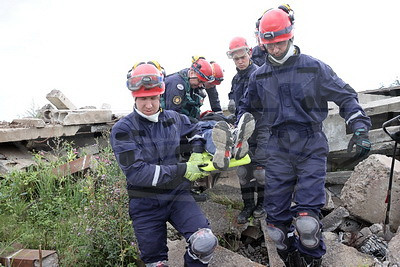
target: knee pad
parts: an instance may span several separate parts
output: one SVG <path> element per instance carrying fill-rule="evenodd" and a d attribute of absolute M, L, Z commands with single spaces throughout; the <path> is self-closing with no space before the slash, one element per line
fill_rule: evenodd
<path fill-rule="evenodd" d="M 267 224 L 267 232 L 270 237 L 274 242 L 276 246 L 277 249 L 283 251 L 287 250 L 293 243 L 295 239 L 294 233 L 293 231 L 289 231 L 288 227 L 281 225 L 277 225 Z"/>
<path fill-rule="evenodd" d="M 261 168 L 263 169 L 257 169 L 253 170 L 253 177 L 256 179 L 257 183 L 264 186 L 265 184 L 265 169 Z"/>
<path fill-rule="evenodd" d="M 247 178 L 247 168 L 244 166 L 238 166 L 236 170 L 237 176 L 238 176 L 240 185 L 246 185 L 248 183 Z"/>
<path fill-rule="evenodd" d="M 321 229 L 318 217 L 314 213 L 305 211 L 303 212 L 298 212 L 297 216 L 295 219 L 294 224 L 299 236 L 300 243 L 304 246 L 309 249 L 314 249 L 319 245 L 321 236 Z"/>
<path fill-rule="evenodd" d="M 189 245 L 188 248 L 188 252 L 189 256 L 196 260 L 200 261 L 204 264 L 208 264 L 211 259 L 212 259 L 213 253 L 215 249 L 218 244 L 218 240 L 211 230 L 207 228 L 201 228 L 190 236 L 188 240 Z"/>

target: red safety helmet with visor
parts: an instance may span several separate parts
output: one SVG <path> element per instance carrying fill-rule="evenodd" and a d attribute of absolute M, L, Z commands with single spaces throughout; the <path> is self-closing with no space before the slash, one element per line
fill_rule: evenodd
<path fill-rule="evenodd" d="M 200 57 L 197 61 L 193 62 L 190 69 L 192 69 L 195 73 L 198 79 L 202 82 L 212 82 L 216 79 L 215 78 L 213 75 L 213 71 L 211 66 L 209 62 L 204 59 L 205 58 Z"/>
<path fill-rule="evenodd" d="M 152 64 L 144 63 L 146 64 L 141 64 L 136 66 L 128 75 L 127 84 L 128 89 L 132 91 L 132 95 L 135 97 L 142 97 L 160 95 L 164 93 L 165 89 L 164 78 L 161 72 Z"/>
<path fill-rule="evenodd" d="M 259 29 L 259 39 L 262 44 L 267 44 L 280 42 L 285 41 L 290 39 L 294 36 L 293 32 L 293 28 L 292 20 L 289 14 L 280 8 L 276 9 L 268 10 L 263 16 L 260 22 Z"/>
<path fill-rule="evenodd" d="M 215 79 L 211 84 L 215 85 L 219 85 L 224 79 L 224 75 L 223 70 L 219 64 L 215 62 L 211 61 L 210 63 L 213 71 L 213 75 Z"/>
<path fill-rule="evenodd" d="M 235 37 L 230 41 L 229 48 L 229 49 L 226 54 L 227 54 L 228 58 L 232 59 L 235 56 L 233 55 L 237 55 L 239 57 L 243 56 L 244 54 L 249 52 L 250 50 L 250 49 L 245 38 L 241 37 Z"/>

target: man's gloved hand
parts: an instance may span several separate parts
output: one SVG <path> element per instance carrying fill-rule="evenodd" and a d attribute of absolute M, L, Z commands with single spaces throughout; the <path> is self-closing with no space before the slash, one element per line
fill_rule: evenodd
<path fill-rule="evenodd" d="M 192 162 L 196 162 L 198 165 L 203 163 L 203 154 L 201 153 L 192 153 L 188 161 Z"/>
<path fill-rule="evenodd" d="M 234 99 L 230 99 L 228 105 L 228 111 L 233 114 L 235 113 L 236 109 L 235 103 Z"/>
<path fill-rule="evenodd" d="M 368 131 L 362 128 L 360 128 L 355 131 L 352 137 L 349 142 L 348 146 L 347 151 L 349 154 L 352 150 L 354 145 L 356 145 L 356 156 L 359 158 L 365 157 L 369 154 L 371 147 L 371 143 L 368 136 Z"/>
<path fill-rule="evenodd" d="M 191 181 L 195 181 L 201 178 L 205 177 L 209 175 L 209 173 L 204 171 L 201 171 L 198 166 L 198 162 L 192 161 L 188 161 L 186 164 L 186 171 L 184 175 L 185 178 Z"/>
<path fill-rule="evenodd" d="M 256 180 L 258 184 L 263 185 L 265 185 L 265 168 L 261 166 L 257 166 L 253 171 L 253 176 Z"/>

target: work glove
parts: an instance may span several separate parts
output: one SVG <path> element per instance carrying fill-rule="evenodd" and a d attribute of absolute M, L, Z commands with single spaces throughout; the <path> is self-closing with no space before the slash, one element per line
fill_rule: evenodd
<path fill-rule="evenodd" d="M 188 161 L 192 162 L 196 162 L 198 165 L 203 163 L 203 154 L 201 153 L 192 153 Z"/>
<path fill-rule="evenodd" d="M 210 174 L 207 172 L 201 171 L 198 166 L 198 162 L 192 161 L 194 162 L 188 161 L 186 164 L 186 171 L 184 175 L 185 178 L 192 182 L 204 177 L 208 176 Z"/>
<path fill-rule="evenodd" d="M 236 109 L 235 103 L 234 99 L 230 99 L 228 105 L 228 111 L 233 114 L 235 113 Z"/>
<path fill-rule="evenodd" d="M 265 168 L 261 166 L 257 166 L 253 171 L 253 176 L 256 180 L 258 184 L 263 185 L 265 185 Z"/>
<path fill-rule="evenodd" d="M 355 145 L 356 145 L 356 153 L 355 157 L 360 158 L 362 158 L 368 155 L 370 151 L 371 147 L 371 143 L 368 136 L 368 131 L 362 128 L 360 128 L 355 131 L 352 137 L 349 142 L 347 150 L 348 153 L 350 153 Z"/>

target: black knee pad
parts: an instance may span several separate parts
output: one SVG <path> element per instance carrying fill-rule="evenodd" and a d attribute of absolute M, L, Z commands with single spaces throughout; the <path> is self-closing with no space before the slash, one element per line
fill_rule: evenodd
<path fill-rule="evenodd" d="M 267 232 L 270 237 L 274 242 L 278 250 L 285 251 L 289 248 L 290 248 L 294 241 L 295 240 L 294 231 L 290 231 L 290 230 L 287 226 L 281 225 L 277 225 L 267 224 Z"/>
<path fill-rule="evenodd" d="M 309 249 L 313 249 L 319 246 L 321 235 L 321 231 L 320 222 L 318 216 L 312 212 L 306 211 L 298 212 L 296 217 L 294 221 L 294 224 L 299 235 L 299 239 L 302 245 Z"/>

